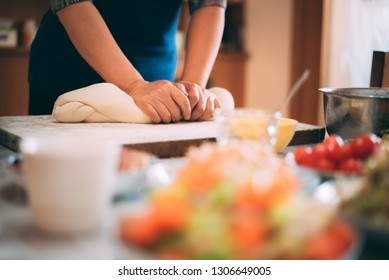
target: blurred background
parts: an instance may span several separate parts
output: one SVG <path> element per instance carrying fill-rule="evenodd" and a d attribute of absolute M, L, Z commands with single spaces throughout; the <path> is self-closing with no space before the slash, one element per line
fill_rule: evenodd
<path fill-rule="evenodd" d="M 306 68 L 312 72 L 310 78 L 284 111 L 284 115 L 305 123 L 323 125 L 322 97 L 317 89 L 321 87 L 368 87 L 369 83 L 373 50 L 389 51 L 389 11 L 389 1 L 380 0 L 229 0 L 226 12 L 226 26 L 220 51 L 209 81 L 209 86 L 221 86 L 231 91 L 238 107 L 255 107 L 269 109 L 275 109 L 293 84 Z M 27 79 L 29 46 L 39 24 L 40 19 L 48 7 L 48 0 L 0 0 L 0 116 L 26 115 L 28 106 L 28 83 Z M 180 58 L 177 70 L 177 78 L 179 78 L 184 56 L 183 46 L 185 38 L 185 32 L 189 18 L 187 4 L 184 3 L 177 35 L 177 43 L 180 53 Z"/>

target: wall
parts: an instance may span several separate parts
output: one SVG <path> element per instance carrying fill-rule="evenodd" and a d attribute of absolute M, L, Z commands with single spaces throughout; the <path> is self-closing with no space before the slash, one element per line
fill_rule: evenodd
<path fill-rule="evenodd" d="M 327 51 L 323 59 L 326 63 L 323 69 L 322 83 L 324 86 L 339 87 L 369 87 L 372 58 L 372 54 L 374 50 L 385 51 L 389 51 L 389 1 L 385 0 L 326 0 L 327 17 L 326 26 L 328 30 L 328 34 L 326 39 L 323 43 Z"/>
<path fill-rule="evenodd" d="M 245 106 L 269 109 L 274 109 L 282 100 L 288 91 L 290 86 L 290 82 L 292 26 L 292 15 L 293 1 L 289 0 L 246 0 L 245 44 L 249 57 L 247 66 Z M 288 115 L 288 110 L 286 110 L 284 115 Z"/>

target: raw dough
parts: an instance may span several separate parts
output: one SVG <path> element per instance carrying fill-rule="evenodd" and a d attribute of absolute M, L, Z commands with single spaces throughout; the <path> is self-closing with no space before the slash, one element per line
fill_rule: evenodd
<path fill-rule="evenodd" d="M 141 111 L 132 98 L 116 86 L 109 83 L 99 83 L 90 86 L 68 92 L 61 95 L 55 102 L 52 115 L 58 122 L 67 122 L 71 123 L 78 122 L 111 122 L 138 123 L 142 124 L 151 122 L 150 118 Z M 234 109 L 234 100 L 231 94 L 226 89 L 214 87 L 208 90 L 215 94 L 222 104 L 223 109 Z"/>

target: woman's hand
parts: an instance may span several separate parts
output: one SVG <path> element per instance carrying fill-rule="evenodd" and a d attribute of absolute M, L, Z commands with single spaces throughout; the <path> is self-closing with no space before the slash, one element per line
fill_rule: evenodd
<path fill-rule="evenodd" d="M 131 83 L 126 90 L 126 91 L 134 100 L 137 105 L 145 114 L 149 116 L 153 123 L 165 122 L 163 123 L 178 122 L 183 118 L 188 121 L 191 117 L 191 108 L 189 99 L 187 93 L 178 88 L 170 82 L 165 80 L 162 80 L 151 82 L 144 81 L 142 78 Z"/>
<path fill-rule="evenodd" d="M 186 92 L 190 101 L 191 114 L 190 119 L 191 121 L 202 120 L 206 120 L 210 119 L 213 115 L 215 109 L 221 107 L 221 103 L 214 94 L 198 85 L 197 83 L 186 81 L 182 81 L 175 83 L 176 87 L 182 91 Z"/>

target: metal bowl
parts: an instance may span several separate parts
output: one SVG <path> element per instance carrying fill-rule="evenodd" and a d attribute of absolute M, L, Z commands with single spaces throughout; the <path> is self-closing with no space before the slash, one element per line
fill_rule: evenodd
<path fill-rule="evenodd" d="M 326 126 L 327 134 L 336 134 L 340 136 L 345 140 L 350 140 L 363 133 L 373 133 L 379 136 L 389 132 L 389 88 L 322 88 L 318 90 L 323 93 L 324 103 L 324 115 Z"/>

